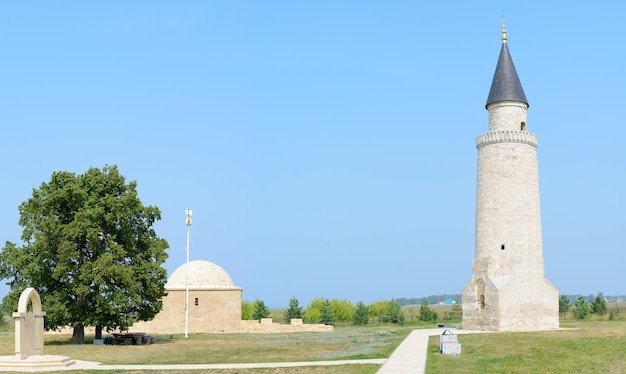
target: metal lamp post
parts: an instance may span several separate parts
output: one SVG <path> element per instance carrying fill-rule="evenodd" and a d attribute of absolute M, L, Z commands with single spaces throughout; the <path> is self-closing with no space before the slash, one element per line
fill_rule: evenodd
<path fill-rule="evenodd" d="M 188 270 L 189 256 L 189 240 L 190 228 L 192 224 L 192 212 L 190 209 L 186 209 L 186 219 L 187 233 L 186 256 L 186 261 L 187 267 L 186 265 L 185 280 L 186 288 L 185 311 L 185 338 L 189 337 L 188 336 L 188 326 L 189 310 L 188 306 L 189 296 L 188 277 L 188 273 L 189 269 Z"/>

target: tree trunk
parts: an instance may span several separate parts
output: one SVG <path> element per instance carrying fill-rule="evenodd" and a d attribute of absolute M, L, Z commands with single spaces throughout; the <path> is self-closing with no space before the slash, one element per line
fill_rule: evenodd
<path fill-rule="evenodd" d="M 73 330 L 72 341 L 73 344 L 84 344 L 84 326 L 82 325 L 75 325 Z"/>
<path fill-rule="evenodd" d="M 102 332 L 103 326 L 101 325 L 96 325 L 95 328 L 95 339 L 102 339 Z"/>

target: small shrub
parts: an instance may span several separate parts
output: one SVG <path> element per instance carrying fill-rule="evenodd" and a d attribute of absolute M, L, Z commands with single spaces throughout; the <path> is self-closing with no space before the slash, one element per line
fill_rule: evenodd
<path fill-rule="evenodd" d="M 356 305 L 356 308 L 353 320 L 353 325 L 367 325 L 369 321 L 369 309 L 366 305 L 359 301 Z"/>
<path fill-rule="evenodd" d="M 284 315 L 284 322 L 288 324 L 290 323 L 291 319 L 295 319 L 302 318 L 303 314 L 302 307 L 299 306 L 299 302 L 297 298 L 293 297 L 290 299 L 289 308 L 285 310 Z"/>
<path fill-rule="evenodd" d="M 420 309 L 419 315 L 419 319 L 420 321 L 431 322 L 435 322 L 438 318 L 438 313 L 428 307 L 428 303 L 426 299 L 425 298 L 422 302 Z"/>
<path fill-rule="evenodd" d="M 321 306 L 320 313 L 320 322 L 326 325 L 334 325 L 337 319 L 335 312 L 330 300 L 325 300 L 324 304 Z"/>
<path fill-rule="evenodd" d="M 573 313 L 575 318 L 578 319 L 585 319 L 590 313 L 590 309 L 589 305 L 585 299 L 581 296 L 579 296 L 576 300 L 574 306 Z"/>
<path fill-rule="evenodd" d="M 252 302 L 243 300 L 245 301 L 242 301 L 242 320 L 253 320 L 252 315 L 253 317 L 254 310 L 254 306 Z"/>
<path fill-rule="evenodd" d="M 384 315 L 381 318 L 381 322 L 388 323 L 404 323 L 404 315 L 402 312 L 401 305 L 396 300 L 392 300 L 387 304 L 387 308 Z"/>
<path fill-rule="evenodd" d="M 260 300 L 256 300 L 254 303 L 254 311 L 252 317 L 253 320 L 259 320 L 259 321 L 263 318 L 267 318 L 270 316 L 270 312 L 268 308 L 265 306 L 264 301 Z"/>
<path fill-rule="evenodd" d="M 303 321 L 307 323 L 320 323 L 321 315 L 321 310 L 323 303 L 324 305 L 325 299 L 323 298 L 314 298 L 309 304 L 303 314 Z"/>
<path fill-rule="evenodd" d="M 564 295 L 560 295 L 559 302 L 559 312 L 561 315 L 565 315 L 569 310 L 571 305 L 570 305 L 568 296 Z"/>
<path fill-rule="evenodd" d="M 374 318 L 377 321 L 381 321 L 381 319 L 387 309 L 388 301 L 377 301 L 373 303 L 371 303 L 368 307 L 368 314 L 370 318 Z"/>
<path fill-rule="evenodd" d="M 591 312 L 594 314 L 604 315 L 605 314 L 607 309 L 606 302 L 601 292 L 600 291 L 591 305 Z"/>
<path fill-rule="evenodd" d="M 462 318 L 462 308 L 461 304 L 457 303 L 454 303 L 450 311 L 448 311 L 444 312 L 444 319 L 450 319 L 448 320 L 454 319 L 458 319 Z"/>
<path fill-rule="evenodd" d="M 355 306 L 350 301 L 346 300 L 337 299 L 333 299 L 330 303 L 333 310 L 335 314 L 336 320 L 338 322 L 348 322 L 353 320 L 355 311 Z"/>

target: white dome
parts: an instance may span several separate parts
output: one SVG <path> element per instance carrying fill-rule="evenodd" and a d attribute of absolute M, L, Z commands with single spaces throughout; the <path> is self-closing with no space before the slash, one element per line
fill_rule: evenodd
<path fill-rule="evenodd" d="M 186 288 L 186 277 L 188 288 L 197 288 L 234 287 L 234 283 L 228 273 L 216 264 L 207 261 L 199 260 L 195 260 L 181 266 L 175 270 L 169 278 L 165 286 L 166 289 L 173 289 Z"/>

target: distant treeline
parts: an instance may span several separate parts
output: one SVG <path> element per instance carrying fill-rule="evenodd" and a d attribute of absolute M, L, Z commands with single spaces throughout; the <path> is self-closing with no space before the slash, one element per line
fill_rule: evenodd
<path fill-rule="evenodd" d="M 602 292 L 600 292 L 596 295 L 594 295 L 590 294 L 586 296 L 580 295 L 581 294 L 575 295 L 566 295 L 571 303 L 573 304 L 579 296 L 583 296 L 583 297 L 587 302 L 592 303 L 595 299 L 598 295 L 599 296 L 608 302 L 622 302 L 626 301 L 626 295 L 608 296 L 602 294 Z"/>
<path fill-rule="evenodd" d="M 425 300 L 431 305 L 443 303 L 450 300 L 459 304 L 462 302 L 462 298 L 461 294 L 444 294 L 442 295 L 432 295 L 427 297 L 417 298 L 403 298 L 395 299 L 401 306 L 412 305 L 420 305 Z M 600 291 L 599 295 L 604 298 L 608 302 L 615 302 L 619 301 L 622 302 L 626 301 L 626 295 L 608 296 L 604 296 Z M 573 304 L 577 298 L 583 295 L 577 294 L 579 295 L 566 295 L 571 303 Z M 597 295 L 582 296 L 590 303 L 594 301 Z"/>
<path fill-rule="evenodd" d="M 444 294 L 442 295 L 432 295 L 427 297 L 417 298 L 400 298 L 395 300 L 402 306 L 411 305 L 421 305 L 424 300 L 425 300 L 431 305 L 437 304 L 445 302 L 451 300 L 456 303 L 461 304 L 461 294 Z"/>

